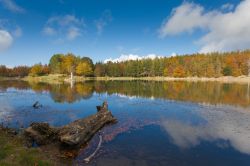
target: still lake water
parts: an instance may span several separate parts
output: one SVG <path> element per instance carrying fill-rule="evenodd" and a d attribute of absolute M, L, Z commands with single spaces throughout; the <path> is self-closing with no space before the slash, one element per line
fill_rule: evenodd
<path fill-rule="evenodd" d="M 30 83 L 22 81 L 0 81 L 0 122 L 7 126 L 16 128 L 27 127 L 33 122 L 47 122 L 55 126 L 61 126 L 69 123 L 79 118 L 83 118 L 96 112 L 96 105 L 100 105 L 104 100 L 108 101 L 109 107 L 113 114 L 119 121 L 117 124 L 103 128 L 101 135 L 104 141 L 100 149 L 94 158 L 88 165 L 99 165 L 106 166 L 110 165 L 119 166 L 125 165 L 152 166 L 160 165 L 164 166 L 169 165 L 193 166 L 228 165 L 250 165 L 250 88 L 248 84 L 225 84 L 213 82 L 158 82 L 136 81 L 114 81 L 104 82 L 100 81 L 94 82 L 76 83 L 73 87 L 67 84 L 54 85 L 43 83 Z M 83 150 L 75 160 L 75 164 L 85 165 L 82 161 L 85 155 Z M 40 109 L 36 110 L 31 107 L 35 101 L 38 101 L 44 106 Z"/>

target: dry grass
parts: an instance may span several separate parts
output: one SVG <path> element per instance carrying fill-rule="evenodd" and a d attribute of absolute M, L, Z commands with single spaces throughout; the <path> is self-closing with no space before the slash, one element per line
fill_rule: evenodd
<path fill-rule="evenodd" d="M 67 76 L 62 74 L 52 74 L 43 76 L 38 76 L 32 77 L 34 76 L 29 76 L 22 78 L 22 80 L 32 82 L 40 82 L 55 83 L 60 83 L 64 82 L 64 81 Z"/>
<path fill-rule="evenodd" d="M 182 78 L 168 77 L 101 77 L 89 78 L 85 78 L 85 80 L 95 80 L 112 81 L 125 81 L 136 80 L 153 81 L 187 81 L 196 82 L 201 81 L 205 82 L 207 81 L 211 81 L 216 82 L 214 81 L 225 83 L 250 83 L 250 77 L 248 76 L 233 77 L 231 76 L 224 76 L 222 77 L 215 78 L 199 77 L 186 77 Z"/>
<path fill-rule="evenodd" d="M 24 146 L 24 142 L 22 138 L 18 136 L 8 133 L 8 131 L 4 129 L 0 128 L 0 165 L 3 166 L 23 165 L 28 166 L 45 166 L 54 165 L 49 159 L 48 161 L 48 156 L 40 151 L 37 147 L 37 149 L 33 148 L 28 148 Z"/>
<path fill-rule="evenodd" d="M 203 77 L 186 77 L 182 78 L 168 77 L 90 77 L 74 76 L 74 81 L 77 82 L 81 82 L 89 80 L 106 81 L 128 81 L 135 80 L 154 81 L 190 81 L 194 82 L 201 81 L 215 81 L 225 83 L 250 83 L 250 76 L 241 76 L 237 77 L 229 76 L 225 76 L 216 78 L 212 77 L 213 78 Z M 70 80 L 69 76 L 60 74 L 52 74 L 45 76 L 33 77 L 29 76 L 21 79 L 23 80 L 31 82 L 38 82 L 57 83 L 70 82 Z"/>

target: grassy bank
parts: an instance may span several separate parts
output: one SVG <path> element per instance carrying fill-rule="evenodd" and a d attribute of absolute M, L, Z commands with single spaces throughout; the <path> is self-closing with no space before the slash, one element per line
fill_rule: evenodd
<path fill-rule="evenodd" d="M 4 77 L 0 76 L 0 81 L 7 80 L 20 80 L 22 78 L 16 77 Z"/>
<path fill-rule="evenodd" d="M 14 135 L 10 133 L 9 132 L 8 130 L 1 128 L 0 129 L 0 165 L 3 166 L 21 165 L 30 166 L 44 166 L 55 165 L 55 163 L 50 160 L 49 157 L 38 148 L 28 148 L 24 146 L 24 142 L 22 138 L 19 136 Z"/>
<path fill-rule="evenodd" d="M 225 83 L 250 83 L 250 76 L 242 76 L 236 77 L 230 76 L 216 77 L 218 78 L 212 77 L 211 78 L 205 77 L 186 77 L 182 78 L 170 77 L 88 77 L 74 76 L 74 81 L 76 82 L 80 82 L 89 80 L 106 81 L 129 81 L 134 80 L 153 81 L 189 81 L 193 82 L 202 81 L 215 81 Z M 13 79 L 19 79 L 31 82 L 40 82 L 53 83 L 57 83 L 70 82 L 69 76 L 60 74 L 49 74 L 51 75 L 41 76 L 35 77 L 29 76 L 22 78 L 10 78 Z M 9 79 L 5 77 L 5 78 L 1 77 L 0 80 Z"/>
<path fill-rule="evenodd" d="M 100 77 L 90 78 L 86 78 L 86 80 L 96 80 L 113 81 L 123 81 L 136 80 L 153 81 L 189 81 L 194 82 L 201 81 L 205 82 L 206 81 L 214 81 L 226 83 L 250 83 L 250 77 L 244 76 L 237 77 L 227 76 L 228 77 L 225 76 L 216 78 L 200 77 L 186 77 L 182 78 L 170 77 Z"/>
<path fill-rule="evenodd" d="M 34 82 L 39 82 L 54 83 L 60 83 L 64 82 L 67 77 L 66 75 L 60 74 L 49 74 L 51 75 L 39 76 L 35 77 L 31 76 L 29 76 L 22 78 L 21 79 L 25 81 Z"/>

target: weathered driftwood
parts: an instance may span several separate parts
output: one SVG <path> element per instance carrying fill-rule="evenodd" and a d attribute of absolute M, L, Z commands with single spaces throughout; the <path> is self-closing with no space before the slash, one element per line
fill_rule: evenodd
<path fill-rule="evenodd" d="M 26 129 L 25 130 L 25 135 L 29 140 L 30 141 L 34 141 L 39 145 L 43 145 L 48 144 L 54 141 L 56 141 L 58 140 L 58 136 L 59 128 L 50 127 L 48 123 L 33 123 Z"/>
<path fill-rule="evenodd" d="M 113 116 L 111 112 L 107 110 L 107 103 L 104 103 L 101 109 L 95 114 L 85 118 L 77 120 L 69 124 L 59 128 L 57 128 L 49 126 L 49 124 L 45 123 L 32 123 L 30 127 L 25 130 L 25 135 L 30 139 L 34 141 L 39 145 L 49 144 L 50 143 L 55 142 L 59 142 L 63 144 L 71 146 L 75 146 L 86 143 L 94 136 L 94 134 L 107 124 L 116 122 L 116 120 Z"/>
<path fill-rule="evenodd" d="M 60 141 L 60 142 L 64 143 L 68 145 L 77 145 L 79 144 L 88 142 L 96 132 L 102 128 L 105 124 L 114 122 L 116 121 L 114 117 L 112 116 L 111 112 L 107 111 L 100 111 L 96 114 L 88 117 L 87 118 L 78 120 L 71 123 L 70 124 L 63 127 L 59 130 L 59 134 L 58 134 Z"/>
<path fill-rule="evenodd" d="M 108 105 L 106 101 L 102 103 L 104 104 L 101 106 L 96 106 L 98 112 L 101 111 L 109 110 L 108 109 Z"/>

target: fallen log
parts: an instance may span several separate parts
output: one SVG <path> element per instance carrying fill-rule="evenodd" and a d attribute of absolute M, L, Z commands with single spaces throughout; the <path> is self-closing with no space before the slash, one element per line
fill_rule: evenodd
<path fill-rule="evenodd" d="M 106 111 L 99 111 L 99 112 L 84 119 L 81 119 L 73 122 L 68 125 L 65 126 L 60 129 L 59 132 L 58 136 L 61 142 L 68 145 L 76 145 L 88 142 L 96 132 L 97 132 L 105 125 L 109 123 L 113 123 L 117 121 L 116 120 L 111 113 L 112 112 Z"/>
<path fill-rule="evenodd" d="M 77 120 L 67 125 L 58 128 L 49 126 L 49 124 L 47 123 L 33 123 L 26 129 L 25 130 L 25 136 L 29 138 L 28 139 L 33 141 L 37 143 L 39 145 L 43 145 L 58 142 L 64 145 L 72 146 L 76 146 L 87 143 L 95 134 L 97 132 L 103 127 L 107 124 L 114 123 L 117 121 L 109 110 L 108 112 L 107 103 L 104 103 L 101 109 L 95 114 L 85 118 Z"/>
<path fill-rule="evenodd" d="M 45 145 L 50 143 L 55 142 L 58 140 L 58 136 L 59 128 L 50 127 L 48 123 L 32 123 L 25 131 L 24 133 L 28 141 L 31 143 L 35 142 L 36 144 L 41 145 Z"/>

